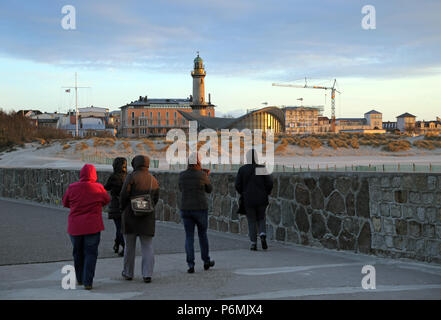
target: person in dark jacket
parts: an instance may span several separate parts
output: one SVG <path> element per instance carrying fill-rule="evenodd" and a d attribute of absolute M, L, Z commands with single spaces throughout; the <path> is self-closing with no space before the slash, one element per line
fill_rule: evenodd
<path fill-rule="evenodd" d="M 150 194 L 154 205 L 159 201 L 159 185 L 157 181 L 149 171 L 149 166 L 150 160 L 148 156 L 138 155 L 132 160 L 132 166 L 134 171 L 128 174 L 122 187 L 120 197 L 120 204 L 123 211 L 122 216 L 122 231 L 125 240 L 124 265 L 122 276 L 127 280 L 132 280 L 134 273 L 136 238 L 140 237 L 142 256 L 142 273 L 144 282 L 151 282 L 154 265 L 154 254 L 152 241 L 155 234 L 155 212 L 144 216 L 136 216 L 132 211 L 130 200 L 135 196 Z"/>
<path fill-rule="evenodd" d="M 102 216 L 102 207 L 106 205 L 110 202 L 110 198 L 103 186 L 96 182 L 97 178 L 96 168 L 90 164 L 85 164 L 80 172 L 80 181 L 70 184 L 63 197 L 62 202 L 64 207 L 70 208 L 70 212 L 68 218 L 68 230 L 73 246 L 73 253 L 76 278 L 79 285 L 84 285 L 84 288 L 88 290 L 92 289 L 93 282 L 98 254 L 98 248 L 100 240 L 100 233 L 104 230 L 104 226 Z"/>
<path fill-rule="evenodd" d="M 252 149 L 247 152 L 247 164 L 240 168 L 236 177 L 235 186 L 236 190 L 243 198 L 246 215 L 248 223 L 249 233 L 251 244 L 250 250 L 257 250 L 257 228 L 261 241 L 262 249 L 267 249 L 265 213 L 268 202 L 268 196 L 271 192 L 273 187 L 273 181 L 272 176 L 268 174 L 262 175 L 256 175 L 256 168 L 264 168 L 264 165 L 257 165 L 257 155 L 256 150 Z"/>
<path fill-rule="evenodd" d="M 207 270 L 215 264 L 214 260 L 210 260 L 208 239 L 207 235 L 208 221 L 208 206 L 205 193 L 211 193 L 212 187 L 209 177 L 208 178 L 209 171 L 201 168 L 201 163 L 199 157 L 192 155 L 189 160 L 188 168 L 179 174 L 179 189 L 181 193 L 181 201 L 180 205 L 181 215 L 184 225 L 186 237 L 185 245 L 186 255 L 186 260 L 189 268 L 186 272 L 190 273 L 194 273 L 195 260 L 194 253 L 194 231 L 197 225 L 199 242 L 201 251 L 201 257 L 203 261 L 205 270 Z"/>
<path fill-rule="evenodd" d="M 123 256 L 124 252 L 124 238 L 121 231 L 121 213 L 119 197 L 124 182 L 127 175 L 127 160 L 122 157 L 116 157 L 113 162 L 113 172 L 108 179 L 104 187 L 108 191 L 110 191 L 111 197 L 111 201 L 109 205 L 108 212 L 108 218 L 113 220 L 116 228 L 116 232 L 113 249 L 115 253 L 119 253 L 119 256 Z M 119 246 L 123 249 L 119 252 Z"/>

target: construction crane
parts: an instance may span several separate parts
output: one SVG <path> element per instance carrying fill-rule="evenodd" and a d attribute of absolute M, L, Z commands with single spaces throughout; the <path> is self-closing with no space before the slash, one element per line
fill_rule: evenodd
<path fill-rule="evenodd" d="M 334 82 L 332 87 L 319 86 L 310 86 L 307 84 L 307 80 L 305 77 L 305 83 L 304 85 L 284 84 L 272 83 L 272 86 L 286 87 L 299 88 L 321 89 L 327 90 L 331 90 L 331 132 L 335 132 L 335 92 L 342 93 L 335 88 L 336 84 L 336 79 L 334 79 Z"/>

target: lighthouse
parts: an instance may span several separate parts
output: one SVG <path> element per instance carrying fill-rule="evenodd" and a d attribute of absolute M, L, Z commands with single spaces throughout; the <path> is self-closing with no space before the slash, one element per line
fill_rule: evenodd
<path fill-rule="evenodd" d="M 205 80 L 206 72 L 204 68 L 203 59 L 199 55 L 198 51 L 197 56 L 194 60 L 194 68 L 191 74 L 193 81 L 193 93 L 191 106 L 193 110 L 198 113 L 202 116 L 214 117 L 214 107 L 211 102 L 209 97 L 208 105 L 205 100 Z"/>

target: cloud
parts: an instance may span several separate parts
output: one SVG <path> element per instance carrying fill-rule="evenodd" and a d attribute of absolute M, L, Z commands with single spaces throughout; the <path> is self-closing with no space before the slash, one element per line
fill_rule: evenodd
<path fill-rule="evenodd" d="M 77 30 L 67 31 L 61 28 L 61 3 L 46 0 L 32 3 L 13 2 L 6 4 L 0 14 L 2 43 L 0 54 L 40 62 L 63 66 L 75 66 L 96 69 L 104 68 L 129 69 L 134 68 L 157 72 L 188 72 L 196 50 L 200 50 L 210 74 L 287 81 L 307 76 L 328 77 L 388 77 L 413 76 L 437 73 L 441 64 L 441 57 L 438 53 L 441 49 L 441 21 L 438 16 L 441 6 L 440 1 L 428 0 L 417 2 L 408 0 L 382 1 L 376 0 L 370 1 L 377 9 L 377 30 L 363 31 L 360 25 L 362 17 L 361 10 L 366 1 L 322 0 L 308 1 L 304 0 L 271 2 L 260 0 L 232 1 L 228 0 L 202 1 L 169 0 L 153 2 L 133 1 L 75 1 L 77 16 Z"/>

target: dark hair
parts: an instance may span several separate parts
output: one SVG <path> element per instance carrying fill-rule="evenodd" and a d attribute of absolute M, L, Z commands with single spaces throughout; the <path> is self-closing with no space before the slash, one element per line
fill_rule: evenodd
<path fill-rule="evenodd" d="M 126 172 L 127 172 L 127 162 L 126 158 L 120 157 L 118 157 L 113 160 L 113 164 L 112 165 L 115 173 Z"/>

